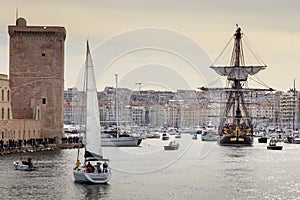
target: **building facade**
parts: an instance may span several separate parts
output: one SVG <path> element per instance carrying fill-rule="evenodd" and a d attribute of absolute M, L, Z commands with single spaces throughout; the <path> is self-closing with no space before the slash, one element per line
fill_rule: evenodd
<path fill-rule="evenodd" d="M 40 120 L 41 126 L 40 137 L 56 137 L 60 138 L 63 131 L 63 127 L 64 111 L 63 107 L 64 99 L 64 44 L 66 36 L 66 31 L 64 27 L 44 26 L 27 26 L 27 21 L 23 18 L 18 18 L 15 25 L 8 26 L 10 41 L 9 46 L 10 50 L 9 55 L 9 74 L 12 103 L 12 114 L 15 119 L 31 119 Z"/>
<path fill-rule="evenodd" d="M 12 114 L 11 103 L 11 99 L 12 101 L 11 95 L 8 76 L 0 73 L 0 87 L 1 91 L 0 104 L 1 113 L 0 128 L 0 149 L 5 148 L 3 147 L 13 146 L 16 141 L 23 141 L 19 144 L 24 144 L 24 141 L 28 141 L 40 138 L 40 132 L 41 134 L 40 125 L 40 120 L 30 119 L 14 119 Z"/>

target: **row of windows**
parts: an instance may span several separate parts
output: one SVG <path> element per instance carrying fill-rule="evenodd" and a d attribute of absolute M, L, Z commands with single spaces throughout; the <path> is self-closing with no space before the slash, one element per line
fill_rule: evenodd
<path fill-rule="evenodd" d="M 4 101 L 5 99 L 5 91 L 3 88 L 2 92 L 2 96 L 1 100 Z M 10 93 L 8 89 L 7 94 L 7 101 L 10 101 Z"/>
<path fill-rule="evenodd" d="M 5 119 L 5 110 L 6 109 L 2 108 L 1 118 L 2 120 Z M 10 119 L 10 110 L 8 107 L 7 112 L 7 119 Z"/>

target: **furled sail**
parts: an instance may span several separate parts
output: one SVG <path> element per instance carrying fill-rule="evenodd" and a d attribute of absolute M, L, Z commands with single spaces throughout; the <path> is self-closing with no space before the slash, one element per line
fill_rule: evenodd
<path fill-rule="evenodd" d="M 248 75 L 253 75 L 266 68 L 266 66 L 237 66 L 211 66 L 210 68 L 214 69 L 219 75 L 223 76 L 227 76 L 227 79 L 230 80 L 235 80 L 246 81 L 248 77 Z"/>

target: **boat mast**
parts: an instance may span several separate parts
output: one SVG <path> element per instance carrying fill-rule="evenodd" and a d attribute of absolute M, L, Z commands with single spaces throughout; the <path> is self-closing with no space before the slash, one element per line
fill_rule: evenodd
<path fill-rule="evenodd" d="M 119 119 L 118 118 L 118 102 L 117 97 L 118 91 L 117 93 L 118 85 L 118 74 L 115 74 L 115 79 L 116 83 L 114 84 L 116 84 L 115 93 L 115 106 L 116 112 L 115 110 L 116 120 L 116 124 L 117 138 L 119 138 L 118 123 Z"/>
<path fill-rule="evenodd" d="M 88 76 L 88 57 L 90 53 L 89 44 L 88 39 L 87 42 L 87 49 L 86 54 L 85 67 L 84 90 L 84 98 L 85 96 L 83 104 L 85 105 L 84 114 L 85 119 L 86 119 L 87 113 L 87 100 L 88 96 L 87 98 L 88 81 L 87 81 L 89 77 Z M 87 140 L 87 120 L 84 121 L 85 125 L 84 138 L 85 143 Z M 84 145 L 85 153 L 86 151 L 86 145 Z M 84 155 L 84 164 L 86 161 L 86 159 Z M 79 153 L 78 151 L 78 155 L 79 157 Z"/>
<path fill-rule="evenodd" d="M 239 27 L 238 26 L 235 35 L 235 39 L 234 43 L 235 43 L 233 51 L 232 62 L 233 62 L 235 67 L 240 67 L 240 59 L 242 58 L 241 49 L 241 37 L 242 39 L 241 28 Z M 237 78 L 233 80 L 234 82 L 232 86 L 233 89 L 236 89 L 235 98 L 236 103 L 236 107 L 235 120 L 237 125 L 238 125 L 239 127 L 242 116 L 242 114 L 240 108 L 240 98 L 242 98 L 242 93 L 241 95 L 240 89 L 242 88 L 241 85 L 240 80 Z"/>
<path fill-rule="evenodd" d="M 295 84 L 295 80 L 294 78 L 294 82 L 293 95 L 293 105 L 294 103 L 293 108 L 293 135 L 294 137 L 295 125 L 295 112 L 296 108 L 295 110 L 296 106 L 296 91 Z"/>

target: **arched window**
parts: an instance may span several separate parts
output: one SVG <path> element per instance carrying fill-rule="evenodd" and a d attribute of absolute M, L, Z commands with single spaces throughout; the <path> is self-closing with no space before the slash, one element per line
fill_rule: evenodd
<path fill-rule="evenodd" d="M 7 101 L 10 101 L 10 91 L 8 89 L 7 94 Z"/>
<path fill-rule="evenodd" d="M 2 119 L 4 119 L 4 108 L 2 108 Z"/>
<path fill-rule="evenodd" d="M 2 101 L 4 101 L 4 90 L 2 90 Z"/>
<path fill-rule="evenodd" d="M 7 114 L 7 118 L 10 119 L 10 110 L 9 107 L 7 111 L 8 113 Z"/>

